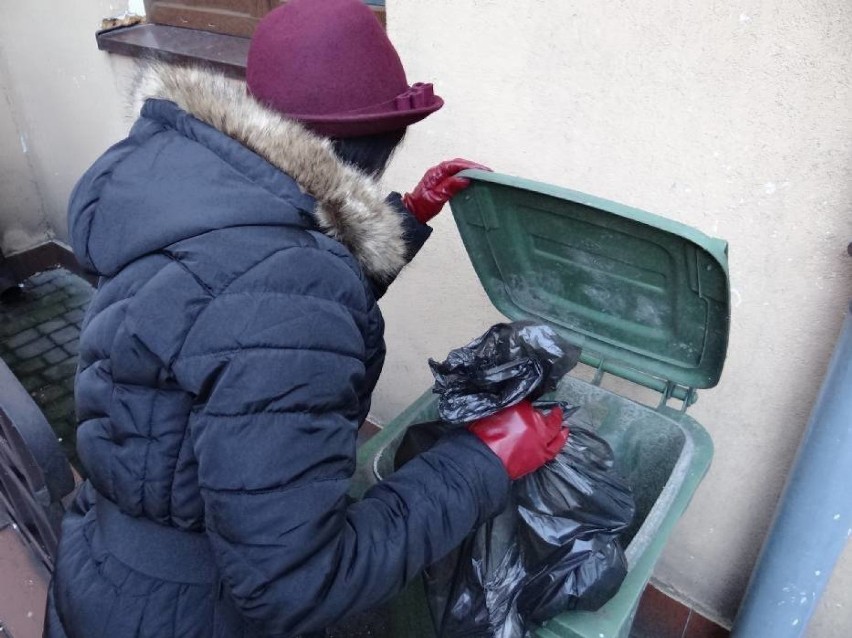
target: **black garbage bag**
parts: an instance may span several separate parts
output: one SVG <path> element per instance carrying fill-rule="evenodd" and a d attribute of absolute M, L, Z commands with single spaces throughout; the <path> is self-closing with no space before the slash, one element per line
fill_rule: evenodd
<path fill-rule="evenodd" d="M 616 593 L 628 570 L 619 536 L 633 520 L 635 504 L 629 487 L 616 471 L 611 447 L 590 430 L 570 425 L 577 407 L 561 403 L 571 435 L 556 460 L 513 484 L 507 509 L 470 535 L 460 547 L 427 569 L 424 576 L 431 614 L 441 638 L 472 637 L 517 638 L 527 635 L 530 628 L 568 610 L 596 611 Z M 439 411 L 444 421 L 418 425 L 408 429 L 394 461 L 398 467 L 433 445 L 447 430 L 555 388 L 558 379 L 577 363 L 578 350 L 566 344 L 547 327 L 528 324 L 500 324 L 466 348 L 454 351 L 443 365 L 430 362 L 436 377 L 435 391 L 443 395 Z M 545 411 L 557 404 L 551 402 L 536 404 Z M 465 371 L 472 372 L 473 381 L 464 381 Z"/>
<path fill-rule="evenodd" d="M 580 350 L 562 339 L 549 327 L 526 322 L 499 324 L 488 330 L 485 334 L 464 347 L 451 351 L 444 362 L 429 361 L 435 381 L 434 392 L 440 395 L 439 410 L 442 421 L 455 424 L 468 422 L 488 416 L 503 408 L 516 404 L 526 398 L 534 400 L 547 392 L 554 390 L 558 381 L 578 363 Z"/>

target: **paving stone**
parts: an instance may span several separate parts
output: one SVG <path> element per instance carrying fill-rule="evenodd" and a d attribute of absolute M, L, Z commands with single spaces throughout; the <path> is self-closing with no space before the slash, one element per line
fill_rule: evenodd
<path fill-rule="evenodd" d="M 75 407 L 73 396 L 68 396 L 45 406 L 44 411 L 46 417 L 51 424 L 61 421 L 67 418 L 74 413 Z"/>
<path fill-rule="evenodd" d="M 71 325 L 57 331 L 50 335 L 51 340 L 57 344 L 62 345 L 79 337 L 79 329 L 75 326 Z"/>
<path fill-rule="evenodd" d="M 46 337 L 41 337 L 36 340 L 25 345 L 17 349 L 18 355 L 23 358 L 35 357 L 54 347 L 54 343 Z"/>
<path fill-rule="evenodd" d="M 39 305 L 43 307 L 61 304 L 64 304 L 70 298 L 70 294 L 62 288 L 52 291 L 38 298 Z"/>
<path fill-rule="evenodd" d="M 10 349 L 15 349 L 20 347 L 37 339 L 41 335 L 36 329 L 30 328 L 11 337 L 5 340 L 6 347 Z"/>
<path fill-rule="evenodd" d="M 75 448 L 76 434 L 76 418 L 74 412 L 73 388 L 77 365 L 77 352 L 79 345 L 79 326 L 82 322 L 94 291 L 87 282 L 61 268 L 32 276 L 22 287 L 19 295 L 13 297 L 7 296 L 0 300 L 0 355 L 13 371 L 38 404 L 61 441 L 62 449 L 79 469 Z"/>
<path fill-rule="evenodd" d="M 68 274 L 61 269 L 51 269 L 49 270 L 43 271 L 32 276 L 29 281 L 37 285 L 43 283 L 51 282 L 61 275 Z"/>
<path fill-rule="evenodd" d="M 57 427 L 61 428 L 64 436 L 69 436 L 73 438 L 76 432 L 77 424 L 76 414 L 72 414 L 67 417 L 61 421 L 57 422 Z"/>
<path fill-rule="evenodd" d="M 90 290 L 80 290 L 72 291 L 67 302 L 70 305 L 88 305 L 90 302 L 93 295 L 93 290 L 89 289 Z"/>
<path fill-rule="evenodd" d="M 0 357 L 11 369 L 24 362 L 20 358 L 15 351 L 8 350 L 4 348 L 0 348 Z"/>
<path fill-rule="evenodd" d="M 77 364 L 76 360 L 66 360 L 43 371 L 43 376 L 48 380 L 54 382 L 62 380 L 69 380 L 73 381 L 76 371 Z"/>
<path fill-rule="evenodd" d="M 14 370 L 15 374 L 19 376 L 32 374 L 46 367 L 48 363 L 41 357 L 34 357 L 21 362 L 13 366 L 9 366 Z"/>
<path fill-rule="evenodd" d="M 77 322 L 83 319 L 85 315 L 84 311 L 80 309 L 73 309 L 65 314 L 64 317 L 70 322 Z"/>
<path fill-rule="evenodd" d="M 63 385 L 57 384 L 49 384 L 43 386 L 30 394 L 36 402 L 41 405 L 48 405 L 69 394 L 68 388 Z"/>
<path fill-rule="evenodd" d="M 40 286 L 35 283 L 33 279 L 24 282 L 22 289 L 25 297 L 31 301 L 37 301 L 53 291 L 49 290 L 48 291 L 40 290 Z"/>
<path fill-rule="evenodd" d="M 69 356 L 76 358 L 78 356 L 79 344 L 79 339 L 75 339 L 70 342 L 66 344 L 64 344 L 63 349 L 67 352 Z"/>
<path fill-rule="evenodd" d="M 67 326 L 67 322 L 62 319 L 54 319 L 41 324 L 36 329 L 43 334 L 49 334 L 57 331 Z"/>
<path fill-rule="evenodd" d="M 51 281 L 49 282 L 39 283 L 34 289 L 34 291 L 37 295 L 42 296 L 46 295 L 56 290 L 60 289 L 60 285 L 55 281 Z"/>
<path fill-rule="evenodd" d="M 62 347 L 57 347 L 48 351 L 42 355 L 44 359 L 48 364 L 53 365 L 57 364 L 62 361 L 67 359 L 69 355 L 65 351 Z"/>
<path fill-rule="evenodd" d="M 39 375 L 33 375 L 22 378 L 18 378 L 21 384 L 28 392 L 33 392 L 45 386 L 46 384 L 45 380 Z"/>
<path fill-rule="evenodd" d="M 50 305 L 38 308 L 38 309 L 31 312 L 31 317 L 35 319 L 39 323 L 48 321 L 61 315 L 65 312 L 66 308 L 64 305 L 55 303 Z"/>
<path fill-rule="evenodd" d="M 17 316 L 4 322 L 0 327 L 0 335 L 4 338 L 20 333 L 37 325 L 40 322 L 28 314 L 25 315 Z M 7 310 L 10 314 L 14 310 Z"/>

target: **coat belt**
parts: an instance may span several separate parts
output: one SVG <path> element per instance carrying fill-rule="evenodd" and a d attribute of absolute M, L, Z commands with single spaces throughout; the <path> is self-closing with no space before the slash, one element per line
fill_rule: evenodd
<path fill-rule="evenodd" d="M 130 516 L 124 513 L 109 499 L 99 495 L 96 502 L 97 520 L 106 548 L 119 560 L 134 570 L 152 578 L 186 584 L 212 584 L 216 578 L 215 564 L 209 540 L 205 533 L 186 531 L 159 524 L 149 519 Z"/>

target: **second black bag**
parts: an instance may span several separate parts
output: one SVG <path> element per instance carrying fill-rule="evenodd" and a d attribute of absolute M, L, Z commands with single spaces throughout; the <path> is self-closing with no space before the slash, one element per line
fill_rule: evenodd
<path fill-rule="evenodd" d="M 520 638 L 532 627 L 568 610 L 597 610 L 616 593 L 628 569 L 618 537 L 634 518 L 634 502 L 630 490 L 613 469 L 613 454 L 608 444 L 589 430 L 572 426 L 568 442 L 554 462 L 513 484 L 508 507 L 499 515 L 479 528 L 456 550 L 427 569 L 424 576 L 433 621 L 441 638 L 479 637 Z M 411 426 L 395 456 L 397 468 L 430 447 L 452 426 L 441 422 Z M 564 405 L 568 416 L 576 410 Z"/>

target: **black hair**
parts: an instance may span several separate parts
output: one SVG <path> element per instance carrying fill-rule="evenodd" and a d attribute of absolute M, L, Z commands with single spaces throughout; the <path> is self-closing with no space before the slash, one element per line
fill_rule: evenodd
<path fill-rule="evenodd" d="M 361 171 L 377 177 L 383 173 L 396 149 L 402 141 L 406 133 L 406 129 L 400 129 L 391 132 L 350 138 L 342 138 L 332 139 L 333 148 L 338 158 L 347 163 L 353 165 Z"/>

